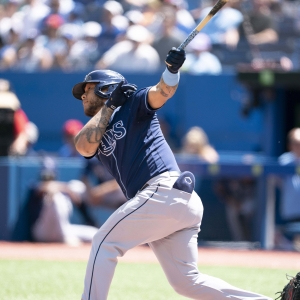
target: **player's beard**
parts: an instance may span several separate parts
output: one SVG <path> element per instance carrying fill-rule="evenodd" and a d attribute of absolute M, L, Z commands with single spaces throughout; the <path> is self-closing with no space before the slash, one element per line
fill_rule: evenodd
<path fill-rule="evenodd" d="M 91 117 L 92 117 L 97 114 L 98 111 L 104 106 L 106 99 L 101 98 L 95 95 L 93 97 L 88 100 L 86 104 L 84 104 L 84 112 L 86 116 Z"/>

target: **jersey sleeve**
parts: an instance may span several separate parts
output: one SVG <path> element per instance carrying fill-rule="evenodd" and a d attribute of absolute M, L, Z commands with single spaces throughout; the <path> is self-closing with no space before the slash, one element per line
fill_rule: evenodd
<path fill-rule="evenodd" d="M 148 93 L 151 87 L 147 87 L 140 90 L 135 93 L 134 104 L 135 107 L 136 105 L 137 113 L 137 117 L 143 117 L 143 118 L 147 117 L 151 118 L 155 113 L 158 109 L 153 109 L 148 103 L 148 99 L 147 101 L 148 95 Z"/>

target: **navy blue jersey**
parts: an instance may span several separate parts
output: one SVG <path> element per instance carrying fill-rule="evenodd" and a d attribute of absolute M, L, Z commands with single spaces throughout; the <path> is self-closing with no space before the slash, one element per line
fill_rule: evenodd
<path fill-rule="evenodd" d="M 144 88 L 131 95 L 124 105 L 116 109 L 112 115 L 108 126 L 96 153 L 98 158 L 118 182 L 125 196 L 129 199 L 135 196 L 138 190 L 150 179 L 166 171 L 179 171 L 179 168 L 172 152 L 164 137 L 160 127 L 156 112 L 150 108 L 147 102 L 147 95 L 150 88 Z"/>

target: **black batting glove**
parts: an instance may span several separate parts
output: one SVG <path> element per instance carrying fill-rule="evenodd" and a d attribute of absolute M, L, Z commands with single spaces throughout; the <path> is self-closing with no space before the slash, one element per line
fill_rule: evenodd
<path fill-rule="evenodd" d="M 126 97 L 128 97 L 134 93 L 137 90 L 137 86 L 135 84 L 131 84 L 130 83 L 122 85 L 122 90 Z"/>
<path fill-rule="evenodd" d="M 125 102 L 127 98 L 125 96 L 122 89 L 122 85 L 124 84 L 124 81 L 120 81 L 114 91 L 112 93 L 110 97 L 106 102 L 105 105 L 113 110 L 114 110 L 118 107 L 123 105 Z"/>
<path fill-rule="evenodd" d="M 167 68 L 171 73 L 176 74 L 183 64 L 186 58 L 186 55 L 185 50 L 178 50 L 177 48 L 173 47 L 168 53 L 165 61 Z"/>

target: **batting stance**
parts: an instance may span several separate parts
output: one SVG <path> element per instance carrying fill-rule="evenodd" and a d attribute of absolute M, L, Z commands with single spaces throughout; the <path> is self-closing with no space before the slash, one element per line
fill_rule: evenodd
<path fill-rule="evenodd" d="M 118 259 L 135 246 L 148 243 L 157 257 L 170 283 L 177 293 L 192 299 L 270 299 L 264 296 L 237 288 L 219 279 L 200 273 L 197 268 L 197 238 L 203 214 L 203 208 L 201 200 L 194 190 L 195 179 L 192 173 L 188 172 L 181 173 L 173 154 L 162 134 L 156 112 L 161 107 L 174 95 L 179 83 L 179 70 L 185 60 L 185 51 L 172 48 L 166 58 L 167 66 L 158 84 L 137 90 L 136 86 L 128 83 L 121 74 L 108 70 L 97 70 L 88 74 L 82 82 L 75 85 L 72 92 L 75 98 L 82 100 L 84 113 L 91 118 L 74 139 L 78 152 L 86 158 L 97 157 L 118 182 L 128 201 L 113 213 L 94 236 L 86 273 L 82 300 L 102 300 L 107 299 L 110 286 Z"/>

